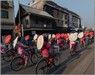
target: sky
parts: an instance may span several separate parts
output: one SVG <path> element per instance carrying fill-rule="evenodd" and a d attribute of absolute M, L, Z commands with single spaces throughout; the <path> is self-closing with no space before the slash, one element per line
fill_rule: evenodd
<path fill-rule="evenodd" d="M 95 27 L 94 25 L 95 25 L 94 23 L 95 19 L 94 18 L 95 14 L 94 16 L 95 12 L 95 4 L 94 6 L 95 2 L 94 0 L 52 0 L 59 5 L 68 9 L 76 13 L 81 16 L 81 21 L 82 23 L 81 24 L 88 27 L 88 28 Z M 16 16 L 18 9 L 18 2 L 19 2 L 24 5 L 28 5 L 29 2 L 33 0 L 14 0 L 15 13 L 15 17 Z"/>

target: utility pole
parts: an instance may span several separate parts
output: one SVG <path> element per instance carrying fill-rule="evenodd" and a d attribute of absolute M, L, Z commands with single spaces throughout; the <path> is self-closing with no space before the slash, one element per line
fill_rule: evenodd
<path fill-rule="evenodd" d="M 14 29 L 15 27 L 15 23 L 16 25 L 15 20 L 15 11 L 13 8 L 13 14 L 14 16 L 13 17 L 14 23 L 13 34 L 13 40 L 15 37 Z M 13 7 L 14 8 L 15 8 L 14 4 L 14 0 L 13 2 Z"/>
<path fill-rule="evenodd" d="M 20 27 L 21 31 L 20 29 L 21 37 L 25 35 L 24 34 L 23 31 L 24 33 L 23 26 L 21 23 L 20 16 L 20 0 L 18 1 L 19 7 L 19 21 Z"/>

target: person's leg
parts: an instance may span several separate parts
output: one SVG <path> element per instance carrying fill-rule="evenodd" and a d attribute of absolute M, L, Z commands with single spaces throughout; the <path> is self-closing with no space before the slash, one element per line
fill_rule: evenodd
<path fill-rule="evenodd" d="M 60 47 L 59 49 L 59 45 L 55 45 L 54 48 L 55 50 L 56 48 L 59 54 Z"/>
<path fill-rule="evenodd" d="M 29 57 L 28 56 L 24 56 L 25 60 L 25 67 L 27 65 Z"/>
<path fill-rule="evenodd" d="M 29 54 L 25 49 L 24 51 L 24 55 L 25 63 L 25 67 L 27 65 L 29 58 Z"/>

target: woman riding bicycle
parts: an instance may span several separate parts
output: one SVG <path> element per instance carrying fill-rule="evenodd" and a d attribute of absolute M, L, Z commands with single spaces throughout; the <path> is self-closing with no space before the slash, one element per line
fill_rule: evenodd
<path fill-rule="evenodd" d="M 85 47 L 85 43 L 86 45 L 85 41 L 85 37 L 84 35 L 81 39 L 80 37 L 81 44 Z"/>
<path fill-rule="evenodd" d="M 52 51 L 53 47 L 52 45 L 48 43 L 48 38 L 44 36 L 44 42 L 43 46 L 41 50 L 42 56 L 46 58 L 51 58 L 52 56 L 51 57 L 53 50 Z M 50 62 L 47 63 L 51 63 L 52 59 L 49 59 Z"/>
<path fill-rule="evenodd" d="M 71 40 L 70 39 L 69 40 L 70 41 L 69 44 L 70 44 L 70 53 L 71 53 L 71 55 L 75 54 L 77 52 L 77 45 L 78 44 L 77 41 L 78 41 L 78 38 L 76 38 L 76 36 L 72 33 L 69 34 L 72 35 L 71 37 L 73 36 L 73 38 Z M 69 37 L 70 37 L 70 36 Z M 73 39 L 74 39 L 74 40 Z"/>
<path fill-rule="evenodd" d="M 19 47 L 17 49 L 18 53 L 20 56 L 25 58 L 25 64 L 26 66 L 29 56 L 29 54 L 26 49 L 30 47 L 26 45 L 21 42 L 20 43 L 21 39 L 20 36 L 17 43 L 17 47 Z"/>

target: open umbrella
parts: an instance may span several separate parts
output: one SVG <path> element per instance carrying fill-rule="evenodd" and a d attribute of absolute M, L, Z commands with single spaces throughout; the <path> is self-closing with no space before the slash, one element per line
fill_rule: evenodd
<path fill-rule="evenodd" d="M 55 36 L 56 39 L 59 39 L 61 37 L 60 33 L 57 33 Z"/>
<path fill-rule="evenodd" d="M 29 40 L 30 36 L 28 35 L 26 35 L 25 38 L 26 41 Z"/>
<path fill-rule="evenodd" d="M 11 39 L 11 35 L 7 35 L 4 40 L 4 43 L 7 44 L 9 43 Z"/>

